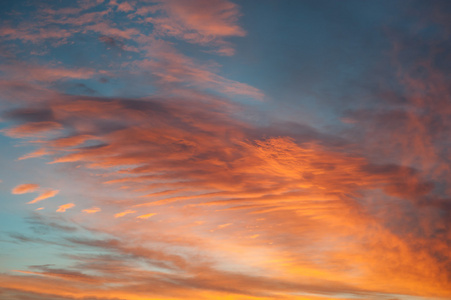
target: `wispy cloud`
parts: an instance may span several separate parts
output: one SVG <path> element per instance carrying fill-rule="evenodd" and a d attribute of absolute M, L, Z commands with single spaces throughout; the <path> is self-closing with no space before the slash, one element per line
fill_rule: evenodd
<path fill-rule="evenodd" d="M 193 43 L 206 44 L 210 44 L 218 47 L 217 53 L 225 55 L 233 55 L 234 51 L 232 46 L 224 40 L 225 37 L 238 36 L 245 36 L 246 32 L 237 23 L 238 18 L 241 14 L 238 5 L 232 2 L 225 0 L 220 0 L 208 1 L 198 0 L 187 3 L 185 1 L 173 0 L 161 1 L 158 6 L 151 6 L 147 10 L 145 6 L 136 12 L 143 15 L 147 12 L 157 9 L 164 12 L 166 16 L 148 17 L 144 21 L 151 23 L 155 26 L 157 34 L 173 36 Z"/>
<path fill-rule="evenodd" d="M 72 203 L 66 203 L 68 204 L 60 205 L 56 211 L 59 212 L 64 212 L 69 209 L 74 207 L 76 205 Z"/>
<path fill-rule="evenodd" d="M 59 192 L 59 190 L 49 190 L 42 192 L 40 195 L 31 201 L 26 204 L 33 204 L 49 198 L 56 196 Z"/>
<path fill-rule="evenodd" d="M 93 208 L 84 209 L 83 212 L 86 213 L 91 214 L 96 213 L 101 211 L 102 210 L 98 207 L 91 207 Z"/>
<path fill-rule="evenodd" d="M 51 121 L 45 121 L 41 122 L 32 122 L 12 128 L 2 130 L 7 136 L 19 138 L 24 137 L 31 137 L 42 136 L 48 133 L 59 129 L 63 127 L 59 124 Z"/>
<path fill-rule="evenodd" d="M 136 218 L 141 219 L 147 219 L 157 214 L 155 213 L 149 213 L 147 214 L 141 215 L 136 217 Z"/>
<path fill-rule="evenodd" d="M 38 190 L 39 189 L 39 185 L 37 184 L 22 184 L 17 186 L 12 189 L 12 194 L 21 194 L 34 192 Z"/>
<path fill-rule="evenodd" d="M 117 213 L 113 216 L 116 218 L 120 218 L 124 216 L 129 214 L 133 214 L 137 212 L 134 210 L 125 210 L 125 211 L 118 213 Z"/>

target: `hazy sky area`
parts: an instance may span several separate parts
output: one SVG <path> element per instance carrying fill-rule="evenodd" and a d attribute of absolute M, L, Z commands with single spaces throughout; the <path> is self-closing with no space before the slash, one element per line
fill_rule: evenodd
<path fill-rule="evenodd" d="M 451 1 L 445 0 L 135 0 L 1 0 L 0 13 L 0 300 L 324 300 L 328 299 L 413 300 L 451 300 Z"/>

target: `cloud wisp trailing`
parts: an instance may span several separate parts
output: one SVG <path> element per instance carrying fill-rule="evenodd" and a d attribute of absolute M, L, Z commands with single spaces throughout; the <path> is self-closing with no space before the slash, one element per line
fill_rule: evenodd
<path fill-rule="evenodd" d="M 59 192 L 59 190 L 49 190 L 42 192 L 40 195 L 29 202 L 26 204 L 33 204 L 49 198 L 56 196 Z"/>
<path fill-rule="evenodd" d="M 274 39 L 289 46 L 296 37 L 286 37 L 283 32 L 259 34 L 243 27 L 268 14 L 285 14 L 287 32 L 292 24 L 289 3 L 277 5 L 264 0 L 260 9 L 250 10 L 249 3 L 237 4 L 227 0 L 203 1 L 78 1 L 69 5 L 56 2 L 19 9 L 11 8 L 18 18 L 0 23 L 0 36 L 9 54 L 8 62 L 0 65 L 2 139 L 21 151 L 4 152 L 11 157 L 8 167 L 18 174 L 1 185 L 8 185 L 9 210 L 16 210 L 21 226 L 10 226 L 2 243 L 11 249 L 21 249 L 0 272 L 0 298 L 41 300 L 98 299 L 138 300 L 143 299 L 446 299 L 450 297 L 451 259 L 449 135 L 450 125 L 448 70 L 441 62 L 447 59 L 443 37 L 450 26 L 434 17 L 441 2 L 428 6 L 422 23 L 413 12 L 423 6 L 417 2 L 411 12 L 383 1 L 374 7 L 401 15 L 388 31 L 375 12 L 368 12 L 356 1 L 336 3 L 300 1 L 296 7 L 317 17 L 304 22 L 323 22 L 323 16 L 348 16 L 351 23 L 359 23 L 365 34 L 378 23 L 378 45 L 389 44 L 383 63 L 375 69 L 354 65 L 355 69 L 365 69 L 351 89 L 332 82 L 317 90 L 315 104 L 305 100 L 313 96 L 295 87 L 299 107 L 313 117 L 294 121 L 289 111 L 281 121 L 282 112 L 293 103 L 283 97 L 291 87 L 286 81 L 278 86 L 257 75 L 250 77 L 251 59 L 237 50 L 255 52 L 254 60 L 274 51 L 269 45 Z M 291 52 L 287 49 L 266 58 L 265 67 L 280 64 Z M 287 73 L 305 75 L 293 65 L 284 66 Z M 38 246 L 43 252 L 37 257 L 31 246 Z M 328 57 L 329 67 L 333 70 L 335 60 Z M 28 193 L 40 193 L 27 202 Z M 268 49 L 248 46 L 266 44 Z M 372 80 L 378 71 L 383 79 Z M 242 76 L 236 76 L 235 70 L 242 70 Z"/>

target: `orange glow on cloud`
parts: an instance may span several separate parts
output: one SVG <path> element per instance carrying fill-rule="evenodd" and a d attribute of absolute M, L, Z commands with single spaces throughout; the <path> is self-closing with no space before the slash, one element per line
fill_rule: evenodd
<path fill-rule="evenodd" d="M 33 204 L 49 198 L 56 196 L 59 192 L 59 190 L 49 190 L 42 192 L 40 195 L 31 201 L 27 202 L 27 204 Z"/>
<path fill-rule="evenodd" d="M 133 210 L 129 210 L 129 209 L 122 212 L 118 213 L 117 212 L 114 216 L 115 218 L 119 218 L 124 216 L 128 214 L 133 214 L 137 212 L 138 211 Z"/>
<path fill-rule="evenodd" d="M 96 213 L 102 210 L 98 207 L 91 207 L 93 208 L 86 209 L 85 208 L 82 212 L 90 214 Z"/>
<path fill-rule="evenodd" d="M 136 218 L 143 219 L 147 219 L 157 214 L 155 213 L 149 213 L 147 214 L 141 215 L 136 217 Z"/>
<path fill-rule="evenodd" d="M 55 211 L 60 212 L 64 212 L 69 209 L 74 207 L 76 205 L 72 203 L 66 203 L 68 204 L 60 205 L 59 208 Z"/>
<path fill-rule="evenodd" d="M 22 156 L 17 159 L 20 160 L 21 160 L 33 158 L 45 156 L 53 153 L 45 149 L 39 149 L 37 150 Z"/>
<path fill-rule="evenodd" d="M 8 252 L 6 264 L 0 271 L 0 298 L 40 300 L 96 299 L 101 300 L 213 299 L 248 300 L 403 299 L 451 299 L 451 163 L 451 113 L 446 38 L 451 31 L 439 9 L 442 3 L 413 5 L 409 13 L 421 13 L 422 23 L 399 6 L 376 2 L 370 6 L 340 3 L 315 5 L 297 1 L 252 3 L 223 0 L 84 1 L 62 4 L 37 5 L 8 15 L 18 18 L 0 23 L 0 41 L 8 63 L 0 63 L 1 117 L 5 147 L 4 195 L 8 226 L 0 243 Z M 44 207 L 35 208 L 17 201 L 21 194 L 39 193 L 28 205 L 52 198 Z M 341 45 L 331 54 L 325 45 Z M 342 23 L 322 16 L 338 16 Z"/>
<path fill-rule="evenodd" d="M 39 185 L 35 184 L 22 184 L 17 186 L 12 190 L 12 194 L 21 194 L 34 192 L 39 189 Z"/>

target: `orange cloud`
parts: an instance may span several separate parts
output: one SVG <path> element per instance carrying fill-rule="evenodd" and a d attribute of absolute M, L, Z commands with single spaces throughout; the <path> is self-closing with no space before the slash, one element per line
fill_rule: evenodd
<path fill-rule="evenodd" d="M 59 192 L 59 190 L 49 190 L 42 192 L 40 195 L 31 201 L 26 204 L 33 204 L 49 198 L 56 196 Z"/>
<path fill-rule="evenodd" d="M 73 136 L 62 138 L 61 138 L 51 141 L 51 145 L 54 147 L 70 147 L 77 146 L 82 144 L 86 141 L 91 139 L 95 139 L 95 137 L 88 135 L 75 135 L 77 136 Z"/>
<path fill-rule="evenodd" d="M 125 210 L 125 211 L 118 213 L 117 212 L 114 216 L 115 218 L 119 218 L 124 216 L 128 214 L 132 214 L 137 212 L 133 210 Z"/>
<path fill-rule="evenodd" d="M 136 217 L 136 218 L 143 219 L 147 219 L 157 214 L 155 213 L 149 213 L 147 214 L 141 215 Z"/>
<path fill-rule="evenodd" d="M 65 212 L 66 210 L 71 208 L 75 206 L 75 204 L 71 203 L 66 203 L 68 204 L 60 205 L 59 208 L 55 211 L 60 212 Z"/>
<path fill-rule="evenodd" d="M 36 41 L 30 39 L 31 28 L 3 30 L 3 36 L 36 42 L 38 38 L 63 40 L 75 34 L 99 33 L 103 42 L 132 43 L 143 59 L 121 65 L 139 74 L 145 69 L 158 91 L 158 97 L 122 98 L 62 94 L 45 88 L 41 84 L 68 79 L 88 79 L 99 73 L 90 69 L 32 68 L 25 84 L 18 79 L 0 82 L 8 99 L 26 99 L 13 104 L 24 108 L 12 110 L 5 117 L 21 124 L 4 132 L 15 138 L 40 137 L 39 142 L 65 171 L 75 178 L 87 178 L 94 188 L 76 189 L 87 208 L 68 221 L 61 216 L 31 217 L 34 225 L 72 234 L 47 238 L 11 234 L 10 238 L 25 243 L 63 246 L 75 251 L 66 254 L 64 267 L 34 264 L 14 275 L 0 273 L 0 284 L 12 298 L 61 298 L 138 299 L 328 299 L 348 295 L 352 298 L 451 297 L 449 266 L 450 216 L 448 146 L 445 142 L 450 129 L 446 78 L 433 68 L 432 62 L 420 63 L 430 81 L 410 75 L 400 66 L 400 77 L 409 93 L 393 103 L 387 98 L 383 108 L 352 111 L 344 118 L 350 131 L 338 137 L 296 124 L 272 125 L 266 128 L 237 116 L 260 113 L 212 94 L 233 97 L 240 95 L 262 99 L 263 92 L 248 85 L 220 76 L 214 65 L 203 64 L 180 53 L 164 38 L 168 36 L 211 47 L 224 54 L 233 54 L 233 49 L 223 38 L 246 35 L 236 20 L 240 13 L 237 5 L 227 1 L 168 1 L 139 9 L 139 2 L 129 2 L 138 8 L 136 13 L 125 14 L 130 21 L 139 14 L 141 22 L 151 22 L 157 28 L 149 35 L 125 22 L 119 29 L 106 18 L 115 10 L 88 12 L 102 1 L 84 1 L 82 6 L 53 10 L 48 8 L 40 16 L 45 26 L 52 23 L 52 31 L 44 26 Z M 56 195 L 58 190 L 48 190 L 28 203 L 35 203 Z M 127 13 L 135 9 L 110 1 L 118 10 Z M 76 204 L 60 205 L 57 212 L 64 212 Z M 55 129 L 61 134 L 54 138 L 43 134 Z M 18 194 L 35 190 L 20 185 Z M 140 222 L 157 214 L 155 222 Z M 39 150 L 27 156 L 43 155 L 45 150 Z M 100 211 L 100 207 L 109 214 L 91 215 Z M 57 31 L 58 24 L 69 28 Z M 132 218 L 121 218 L 128 214 L 137 214 Z"/>
<path fill-rule="evenodd" d="M 12 189 L 12 194 L 21 194 L 34 192 L 38 190 L 39 189 L 39 185 L 37 184 L 22 184 L 17 186 Z"/>
<path fill-rule="evenodd" d="M 102 210 L 98 207 L 93 207 L 91 208 L 82 210 L 82 212 L 90 214 L 96 213 Z"/>
<path fill-rule="evenodd" d="M 71 148 L 85 139 L 64 142 L 54 148 L 59 155 L 55 162 L 71 161 L 106 172 L 102 176 L 110 185 L 127 183 L 131 194 L 126 200 L 109 200 L 122 211 L 115 214 L 115 221 L 99 220 L 101 231 L 121 237 L 121 241 L 103 241 L 81 244 L 154 258 L 152 246 L 136 247 L 126 242 L 130 232 L 139 232 L 136 237 L 143 243 L 151 235 L 161 235 L 159 242 L 214 253 L 233 266 L 249 269 L 251 273 L 260 268 L 267 270 L 274 280 L 289 282 L 291 278 L 301 278 L 321 287 L 339 277 L 337 291 L 347 282 L 358 282 L 358 286 L 366 286 L 373 291 L 406 293 L 409 288 L 419 295 L 428 295 L 435 288 L 437 295 L 446 295 L 446 280 L 431 276 L 430 281 L 425 288 L 413 288 L 420 280 L 419 271 L 423 270 L 429 274 L 442 271 L 441 265 L 428 250 L 422 250 L 423 260 L 415 271 L 408 271 L 408 265 L 414 262 L 413 249 L 418 246 L 402 239 L 397 242 L 385 226 L 386 217 L 395 220 L 404 215 L 403 206 L 433 192 L 430 185 L 416 169 L 403 166 L 374 164 L 363 156 L 347 154 L 339 148 L 324 145 L 319 141 L 302 142 L 287 136 L 255 139 L 255 129 L 232 118 L 218 106 L 200 102 L 180 108 L 181 102 L 149 100 L 141 101 L 113 99 L 100 101 L 81 97 L 69 103 L 59 102 L 52 106 L 53 114 L 77 124 L 77 118 L 90 127 L 90 136 L 103 143 L 95 147 Z M 212 288 L 231 279 L 224 275 L 226 267 L 208 270 L 209 277 L 219 273 L 213 282 L 201 276 L 195 278 L 204 286 Z M 135 220 L 150 216 L 139 210 L 150 205 L 160 216 L 172 216 L 151 223 L 144 233 Z M 382 288 L 384 272 L 395 274 L 409 274 L 411 279 L 394 281 L 389 291 Z M 395 247 L 403 247 L 403 252 L 386 258 L 387 264 L 395 264 L 400 271 L 386 267 L 378 269 L 373 265 Z M 172 258 L 161 264 L 170 269 L 176 265 L 196 276 L 199 266 L 187 266 L 185 262 Z M 262 285 L 253 285 L 254 279 L 248 278 L 233 292 L 240 293 L 246 290 L 262 291 Z M 98 122 L 122 124 L 135 124 L 104 132 Z M 369 233 L 389 249 L 370 243 L 363 243 Z M 131 213 L 140 214 L 135 218 L 120 218 Z M 316 265 L 311 261 L 323 261 L 326 267 Z M 220 263 L 220 258 L 210 258 L 214 263 Z M 245 259 L 236 253 L 248 253 Z M 358 292 L 357 286 L 346 289 Z M 180 233 L 186 236 L 186 240 L 179 239 Z M 440 249 L 440 243 L 435 243 L 434 249 Z M 356 279 L 354 273 L 365 274 Z M 222 229 L 210 234 L 212 228 Z M 369 252 L 368 259 L 362 254 Z M 198 223 L 200 217 L 204 223 Z"/>
<path fill-rule="evenodd" d="M 46 150 L 48 149 L 42 149 L 42 148 L 37 150 L 22 156 L 17 159 L 19 160 L 23 160 L 33 158 L 40 157 L 52 154 L 53 152 Z"/>

